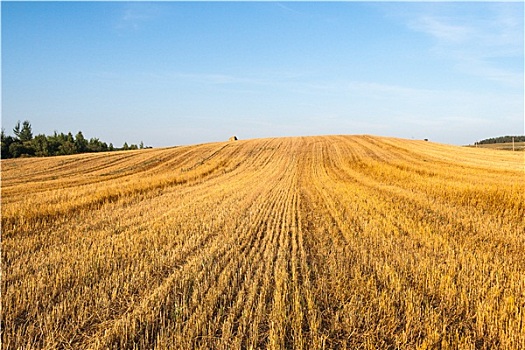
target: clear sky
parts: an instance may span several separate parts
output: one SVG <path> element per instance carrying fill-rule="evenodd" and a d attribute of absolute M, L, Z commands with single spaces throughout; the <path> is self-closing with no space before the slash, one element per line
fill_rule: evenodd
<path fill-rule="evenodd" d="M 167 146 L 222 141 L 236 134 L 240 139 L 269 137 L 332 134 L 369 134 L 421 139 L 460 145 L 490 137 L 524 133 L 524 2 L 501 3 L 443 2 L 439 3 L 387 2 L 13 2 L 1 1 L 2 57 L 2 126 L 10 135 L 17 120 L 31 120 L 34 134 L 82 131 L 87 138 L 95 137 L 119 147 L 124 142 L 157 146 Z"/>

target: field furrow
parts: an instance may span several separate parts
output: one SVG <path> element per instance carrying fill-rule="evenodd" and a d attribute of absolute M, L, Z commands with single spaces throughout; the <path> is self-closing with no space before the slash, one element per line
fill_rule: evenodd
<path fill-rule="evenodd" d="M 411 348 L 512 349 L 525 348 L 525 180 L 523 156 L 515 152 L 455 147 L 428 142 L 366 136 L 322 136 L 316 137 L 262 139 L 169 148 L 45 158 L 2 160 L 2 346 L 7 349 L 234 349 Z"/>

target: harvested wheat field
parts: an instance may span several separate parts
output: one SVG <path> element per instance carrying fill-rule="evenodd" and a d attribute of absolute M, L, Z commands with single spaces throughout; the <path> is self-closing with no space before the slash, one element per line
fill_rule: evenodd
<path fill-rule="evenodd" d="M 2 161 L 2 349 L 334 349 L 422 349 L 429 348 L 472 349 L 525 349 L 525 197 L 523 153 L 458 147 L 419 141 L 367 136 L 328 136 L 248 140 L 173 148 Z"/>

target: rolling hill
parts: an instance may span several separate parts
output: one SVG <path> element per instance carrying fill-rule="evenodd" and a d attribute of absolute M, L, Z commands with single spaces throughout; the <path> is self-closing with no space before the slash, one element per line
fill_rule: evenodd
<path fill-rule="evenodd" d="M 429 142 L 369 136 L 323 136 L 248 140 L 169 148 L 42 158 L 2 160 L 2 344 L 5 349 L 36 348 L 117 349 L 201 349 L 440 348 L 525 348 L 525 177 L 523 153 L 450 146 Z"/>

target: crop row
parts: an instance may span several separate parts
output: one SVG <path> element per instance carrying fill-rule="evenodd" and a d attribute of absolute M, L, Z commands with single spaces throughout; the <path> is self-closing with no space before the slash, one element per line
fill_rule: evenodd
<path fill-rule="evenodd" d="M 163 149 L 81 155 L 33 160 L 21 159 L 2 161 L 2 345 L 7 349 L 51 348 L 100 349 L 166 348 L 185 349 L 269 348 L 273 349 L 368 348 L 525 348 L 525 241 L 523 163 L 518 153 L 448 146 L 425 142 L 363 136 L 329 136 L 252 140 Z"/>

